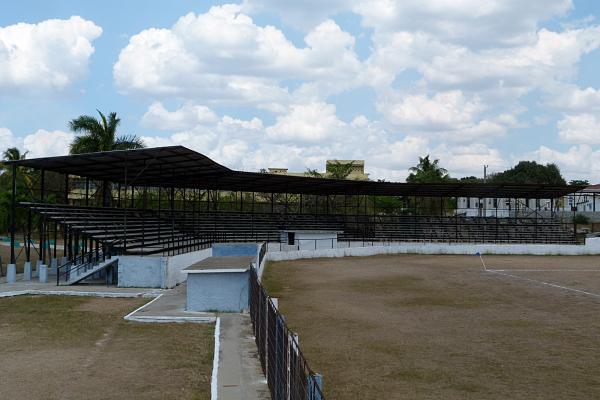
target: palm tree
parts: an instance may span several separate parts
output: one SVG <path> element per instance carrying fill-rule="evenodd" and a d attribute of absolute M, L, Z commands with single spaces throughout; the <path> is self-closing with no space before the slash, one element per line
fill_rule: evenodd
<path fill-rule="evenodd" d="M 76 137 L 70 145 L 70 154 L 76 154 L 105 151 L 137 149 L 145 147 L 144 142 L 139 138 L 134 135 L 117 136 L 116 130 L 121 120 L 117 116 L 116 112 L 111 112 L 107 118 L 103 113 L 97 110 L 100 116 L 100 120 L 88 115 L 82 115 L 77 118 L 70 121 L 69 126 L 72 131 L 81 135 Z"/>
<path fill-rule="evenodd" d="M 443 182 L 449 180 L 448 171 L 440 166 L 438 158 L 431 162 L 429 155 L 423 157 L 419 157 L 419 161 L 418 165 L 409 169 L 410 173 L 406 180 L 408 183 L 430 183 Z"/>
<path fill-rule="evenodd" d="M 6 149 L 3 153 L 3 160 L 6 161 L 13 161 L 24 160 L 29 152 L 27 151 L 23 153 L 21 153 L 19 149 L 15 147 L 14 147 Z"/>
<path fill-rule="evenodd" d="M 6 166 L 5 161 L 17 161 L 26 159 L 29 152 L 27 151 L 22 153 L 17 147 L 12 147 L 5 150 L 2 154 L 3 159 L 0 163 L 1 168 L 0 172 L 7 177 L 7 181 L 10 182 L 10 177 L 12 177 L 12 169 Z M 31 190 L 33 184 L 32 171 L 28 169 L 22 169 L 21 173 L 18 176 L 20 180 L 25 186 L 29 190 Z"/>

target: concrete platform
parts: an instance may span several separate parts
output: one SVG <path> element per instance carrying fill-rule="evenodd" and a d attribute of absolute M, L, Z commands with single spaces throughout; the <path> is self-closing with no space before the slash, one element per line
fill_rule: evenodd
<path fill-rule="evenodd" d="M 248 314 L 223 314 L 221 317 L 219 363 L 219 368 L 217 378 L 217 391 L 219 400 L 269 400 L 270 396 L 267 383 L 261 368 L 253 335 L 251 322 Z"/>
<path fill-rule="evenodd" d="M 209 257 L 182 270 L 188 273 L 197 273 L 209 270 L 212 272 L 223 270 L 223 271 L 238 270 L 248 270 L 252 261 L 254 262 L 255 256 L 221 256 L 217 257 Z"/>
<path fill-rule="evenodd" d="M 110 297 L 146 297 L 151 298 L 156 297 L 161 294 L 165 290 L 156 289 L 134 288 L 121 288 L 113 286 L 99 285 L 84 285 L 62 286 L 56 286 L 56 282 L 46 283 L 41 283 L 34 281 L 18 281 L 12 284 L 0 283 L 0 297 L 11 297 L 17 295 L 62 295 L 85 296 Z"/>
<path fill-rule="evenodd" d="M 124 317 L 127 320 L 141 322 L 190 322 L 203 323 L 214 322 L 216 319 L 216 314 L 207 312 L 192 312 L 186 311 L 187 284 L 183 283 L 172 289 L 163 291 L 157 298 L 148 303 Z"/>

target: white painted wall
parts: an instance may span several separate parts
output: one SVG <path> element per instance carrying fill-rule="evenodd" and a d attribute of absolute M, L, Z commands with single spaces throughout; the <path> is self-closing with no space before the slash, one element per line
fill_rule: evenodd
<path fill-rule="evenodd" d="M 442 254 L 471 255 L 477 253 L 486 254 L 550 255 L 600 255 L 600 238 L 588 238 L 585 245 L 557 245 L 535 244 L 455 244 L 433 243 L 397 243 L 389 245 L 356 247 L 316 250 L 282 251 L 271 250 L 266 257 L 269 261 L 279 261 L 311 258 L 357 256 L 368 256 L 380 254 Z"/>
<path fill-rule="evenodd" d="M 186 280 L 186 274 L 180 272 L 185 268 L 194 264 L 212 255 L 212 248 L 167 257 L 157 256 L 119 256 L 118 279 L 120 287 L 161 288 L 173 288 L 178 284 Z"/>
<path fill-rule="evenodd" d="M 183 282 L 187 279 L 187 274 L 180 272 L 184 269 L 200 261 L 212 256 L 212 248 L 209 248 L 201 250 L 169 257 L 164 257 L 167 259 L 165 288 L 171 288 Z"/>

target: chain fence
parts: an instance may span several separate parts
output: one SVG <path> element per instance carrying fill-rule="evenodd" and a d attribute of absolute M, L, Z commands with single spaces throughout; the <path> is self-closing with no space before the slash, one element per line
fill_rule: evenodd
<path fill-rule="evenodd" d="M 311 370 L 299 347 L 297 335 L 288 328 L 284 318 L 275 305 L 260 282 L 256 270 L 251 267 L 250 280 L 250 313 L 260 361 L 267 380 L 272 400 L 325 400 L 322 391 L 322 377 Z"/>

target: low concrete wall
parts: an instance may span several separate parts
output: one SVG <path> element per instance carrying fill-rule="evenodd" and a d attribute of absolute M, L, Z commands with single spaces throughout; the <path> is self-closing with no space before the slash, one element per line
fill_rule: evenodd
<path fill-rule="evenodd" d="M 163 287 L 163 283 L 166 279 L 166 264 L 164 258 L 159 256 L 119 256 L 118 279 L 118 287 L 125 287 L 158 288 Z"/>
<path fill-rule="evenodd" d="M 201 250 L 169 257 L 167 257 L 167 267 L 165 287 L 171 288 L 185 281 L 188 275 L 181 272 L 183 269 L 188 267 L 211 256 L 212 256 L 212 248 Z"/>
<path fill-rule="evenodd" d="M 161 288 L 171 288 L 186 280 L 186 274 L 181 273 L 181 270 L 212 255 L 212 249 L 208 248 L 203 250 L 168 257 L 156 256 L 119 256 L 118 279 L 119 287 Z"/>
<path fill-rule="evenodd" d="M 215 243 L 212 247 L 212 256 L 216 257 L 227 256 L 253 256 L 257 254 L 257 243 Z"/>
<path fill-rule="evenodd" d="M 556 245 L 534 244 L 454 244 L 432 243 L 397 243 L 390 245 L 342 248 L 322 250 L 276 251 L 267 252 L 267 259 L 271 261 L 279 261 L 312 258 L 356 256 L 368 256 L 382 254 L 442 254 L 471 255 L 477 252 L 484 254 L 494 254 L 541 255 L 600 255 L 600 238 L 588 238 L 585 245 Z"/>
<path fill-rule="evenodd" d="M 249 271 L 244 272 L 208 273 L 201 273 L 189 274 L 187 282 L 187 311 L 194 311 L 241 312 L 248 309 L 248 299 Z"/>

